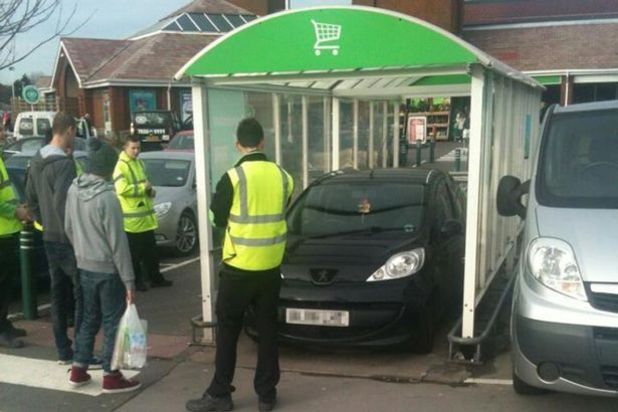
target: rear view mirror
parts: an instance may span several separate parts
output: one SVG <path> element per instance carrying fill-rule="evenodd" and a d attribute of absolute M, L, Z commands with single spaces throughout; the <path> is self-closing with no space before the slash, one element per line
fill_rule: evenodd
<path fill-rule="evenodd" d="M 498 213 L 503 216 L 514 216 L 516 215 L 525 220 L 526 209 L 521 200 L 523 196 L 529 192 L 530 181 L 529 180 L 523 183 L 517 177 L 511 176 L 504 176 L 499 183 L 497 195 L 497 205 Z"/>
<path fill-rule="evenodd" d="M 463 226 L 461 222 L 457 220 L 451 220 L 446 221 L 443 225 L 441 229 L 441 235 L 445 238 L 447 238 L 458 235 L 463 233 Z"/>

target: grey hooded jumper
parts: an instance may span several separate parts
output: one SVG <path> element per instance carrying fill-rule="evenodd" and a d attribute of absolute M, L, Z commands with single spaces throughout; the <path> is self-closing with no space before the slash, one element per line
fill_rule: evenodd
<path fill-rule="evenodd" d="M 84 174 L 74 180 L 68 192 L 65 219 L 65 231 L 74 248 L 78 268 L 94 272 L 105 273 L 118 273 L 128 289 L 134 289 L 134 275 L 128 241 L 124 230 L 122 212 L 112 184 L 97 176 L 90 174 Z"/>

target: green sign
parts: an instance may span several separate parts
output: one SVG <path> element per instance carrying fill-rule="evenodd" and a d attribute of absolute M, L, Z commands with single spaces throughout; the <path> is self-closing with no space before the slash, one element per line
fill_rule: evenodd
<path fill-rule="evenodd" d="M 38 103 L 38 102 L 40 98 L 40 92 L 35 86 L 29 85 L 25 87 L 24 87 L 22 91 L 22 97 L 26 102 L 27 103 L 32 105 Z"/>
<path fill-rule="evenodd" d="M 259 19 L 238 29 L 206 48 L 187 65 L 181 75 L 200 76 L 217 76 L 235 74 L 256 74 L 315 71 L 397 68 L 419 68 L 463 66 L 478 61 L 475 51 L 455 36 L 428 23 L 404 15 L 377 9 L 346 7 L 330 7 L 321 9 L 312 9 L 286 12 Z"/>

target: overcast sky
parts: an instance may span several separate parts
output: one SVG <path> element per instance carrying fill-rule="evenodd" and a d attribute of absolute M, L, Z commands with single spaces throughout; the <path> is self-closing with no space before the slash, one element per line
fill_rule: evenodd
<path fill-rule="evenodd" d="M 77 1 L 77 12 L 74 18 L 74 27 L 91 16 L 87 24 L 72 35 L 72 37 L 101 38 L 119 39 L 127 37 L 149 26 L 175 10 L 189 3 L 191 0 L 106 0 L 102 1 L 86 0 L 63 0 L 64 15 L 70 10 Z M 8 84 L 25 73 L 42 72 L 46 74 L 51 74 L 58 49 L 59 40 L 54 40 L 39 49 L 25 60 L 15 65 L 13 71 L 6 69 L 0 71 L 0 83 Z M 53 32 L 55 22 L 39 26 L 18 38 L 16 46 L 16 52 L 27 50 L 41 39 Z M 351 4 L 351 0 L 291 0 L 291 8 L 297 8 L 313 6 L 323 4 Z"/>

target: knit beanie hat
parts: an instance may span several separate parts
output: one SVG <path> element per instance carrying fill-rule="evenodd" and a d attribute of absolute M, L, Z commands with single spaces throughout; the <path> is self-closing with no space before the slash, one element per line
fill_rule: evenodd
<path fill-rule="evenodd" d="M 88 140 L 88 144 L 89 172 L 102 177 L 108 177 L 112 175 L 118 159 L 118 156 L 115 150 L 109 145 L 97 138 L 92 138 Z"/>

